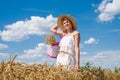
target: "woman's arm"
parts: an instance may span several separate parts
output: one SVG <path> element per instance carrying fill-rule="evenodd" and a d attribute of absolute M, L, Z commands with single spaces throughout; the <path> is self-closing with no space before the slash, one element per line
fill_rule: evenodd
<path fill-rule="evenodd" d="M 79 48 L 80 38 L 80 34 L 78 33 L 76 34 L 75 35 L 75 48 L 76 60 L 76 65 L 75 66 L 78 71 L 80 64 L 80 53 Z"/>
<path fill-rule="evenodd" d="M 65 33 L 57 30 L 58 28 L 57 24 L 55 25 L 51 28 L 51 30 L 52 32 L 58 35 L 63 36 L 64 36 Z"/>

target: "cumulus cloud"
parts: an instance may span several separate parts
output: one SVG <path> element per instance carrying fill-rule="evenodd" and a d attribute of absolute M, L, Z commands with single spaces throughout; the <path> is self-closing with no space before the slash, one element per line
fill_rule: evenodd
<path fill-rule="evenodd" d="M 4 44 L 1 44 L 0 42 L 0 50 L 8 48 L 8 46 Z"/>
<path fill-rule="evenodd" d="M 3 61 L 7 61 L 10 57 L 9 53 L 0 53 L 0 62 Z"/>
<path fill-rule="evenodd" d="M 106 13 L 101 13 L 98 17 L 99 20 L 102 21 L 112 21 L 114 18 L 114 16 L 110 14 Z"/>
<path fill-rule="evenodd" d="M 5 58 L 7 58 L 11 56 L 7 53 L 0 53 L 0 57 Z"/>
<path fill-rule="evenodd" d="M 97 44 L 99 42 L 94 38 L 92 37 L 90 38 L 83 43 L 85 44 Z"/>
<path fill-rule="evenodd" d="M 38 56 L 38 58 L 42 57 L 42 54 L 44 54 L 46 50 L 47 46 L 43 43 L 40 43 L 36 46 L 38 47 L 33 48 L 35 49 L 24 50 L 24 54 L 21 55 L 17 58 L 24 59 L 25 58 L 26 59 L 37 58 Z"/>
<path fill-rule="evenodd" d="M 16 41 L 16 42 L 24 40 L 30 37 L 28 36 L 31 35 L 39 35 L 46 34 L 50 32 L 50 27 L 52 27 L 56 22 L 57 18 L 55 18 L 51 15 L 47 16 L 46 18 L 37 16 L 31 16 L 30 20 L 20 21 L 18 21 L 14 23 L 7 25 L 3 28 L 5 28 L 5 30 L 1 31 L 0 32 L 1 39 L 5 41 Z"/>
<path fill-rule="evenodd" d="M 105 68 L 109 68 L 113 69 L 115 66 L 120 67 L 120 61 L 119 63 L 120 59 L 120 51 L 119 50 L 117 51 L 107 51 L 99 52 L 95 55 L 88 59 L 90 60 L 90 61 L 94 63 L 94 65 L 99 66 L 101 66 Z"/>
<path fill-rule="evenodd" d="M 85 55 L 89 53 L 87 52 L 80 52 L 81 55 Z"/>
<path fill-rule="evenodd" d="M 120 14 L 120 0 L 103 0 L 100 5 L 99 4 L 98 10 L 100 13 L 98 16 L 98 20 L 103 22 L 104 21 L 112 21 L 115 17 L 116 15 Z"/>
<path fill-rule="evenodd" d="M 22 62 L 31 63 L 35 62 L 38 63 L 42 63 L 42 65 L 45 61 L 46 62 L 49 64 L 55 63 L 55 59 L 50 58 L 46 53 L 47 47 L 47 45 L 43 43 L 39 43 L 34 49 L 24 50 L 24 54 L 18 55 L 16 62 L 17 61 Z"/>
<path fill-rule="evenodd" d="M 0 37 L 1 35 L 1 30 L 0 32 Z"/>

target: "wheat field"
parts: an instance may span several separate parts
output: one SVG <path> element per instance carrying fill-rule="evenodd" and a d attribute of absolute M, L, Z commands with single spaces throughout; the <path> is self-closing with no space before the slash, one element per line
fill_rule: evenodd
<path fill-rule="evenodd" d="M 16 55 L 8 61 L 6 62 L 2 61 L 0 64 L 0 80 L 120 80 L 120 69 L 111 70 L 107 69 L 101 69 L 101 67 L 95 68 L 97 67 L 91 67 L 88 62 L 88 64 L 80 68 L 80 70 L 78 71 L 71 69 L 67 70 L 69 69 L 64 69 L 60 66 L 61 67 L 54 67 L 54 65 L 40 64 L 27 64 L 23 63 L 15 62 L 14 61 L 16 57 Z"/>

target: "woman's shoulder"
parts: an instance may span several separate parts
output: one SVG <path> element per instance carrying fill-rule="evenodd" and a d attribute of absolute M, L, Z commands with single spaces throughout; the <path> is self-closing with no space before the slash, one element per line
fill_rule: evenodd
<path fill-rule="evenodd" d="M 80 32 L 75 30 L 73 33 L 73 35 L 80 34 L 78 33 Z"/>

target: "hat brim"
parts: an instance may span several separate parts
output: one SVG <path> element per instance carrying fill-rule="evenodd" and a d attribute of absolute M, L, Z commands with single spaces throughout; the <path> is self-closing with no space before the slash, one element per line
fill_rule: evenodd
<path fill-rule="evenodd" d="M 63 15 L 59 16 L 59 17 L 57 21 L 57 25 L 63 30 L 65 30 L 63 26 L 63 19 L 66 18 L 69 20 L 70 20 L 70 21 L 72 24 L 73 29 L 76 30 L 77 28 L 76 20 L 71 16 L 67 15 Z"/>

